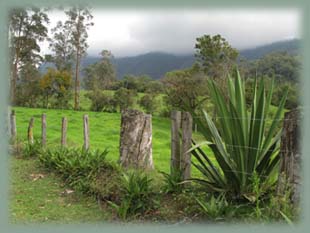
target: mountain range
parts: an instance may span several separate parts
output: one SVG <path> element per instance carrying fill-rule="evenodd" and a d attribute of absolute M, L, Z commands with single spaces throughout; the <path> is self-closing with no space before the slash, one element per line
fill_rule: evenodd
<path fill-rule="evenodd" d="M 115 67 L 118 80 L 122 78 L 126 75 L 147 75 L 154 79 L 158 79 L 164 76 L 165 73 L 174 70 L 187 68 L 191 66 L 194 62 L 195 58 L 194 54 L 182 55 L 177 55 L 161 52 L 150 52 L 148 53 L 130 57 L 114 58 L 111 61 Z M 300 44 L 300 39 L 289 40 L 276 42 L 270 44 L 259 46 L 255 48 L 245 49 L 239 51 L 239 58 L 250 60 L 258 59 L 269 53 L 274 52 L 285 51 L 291 54 L 297 54 L 299 50 Z M 83 59 L 81 64 L 82 70 L 89 65 L 99 61 L 100 57 L 98 56 L 88 56 Z M 45 63 L 40 69 L 43 73 L 46 69 L 46 68 L 51 66 L 53 64 Z"/>

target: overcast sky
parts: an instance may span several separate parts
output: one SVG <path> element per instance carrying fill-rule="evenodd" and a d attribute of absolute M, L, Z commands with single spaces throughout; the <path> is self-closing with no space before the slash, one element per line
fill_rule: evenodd
<path fill-rule="evenodd" d="M 132 56 L 149 52 L 158 51 L 176 54 L 185 54 L 194 53 L 194 47 L 196 38 L 206 34 L 221 34 L 234 47 L 238 49 L 249 48 L 281 40 L 296 38 L 300 38 L 300 16 L 299 11 L 295 9 L 273 10 L 251 10 L 247 9 L 241 10 L 177 10 L 173 11 L 155 10 L 125 10 L 119 11 L 92 9 L 94 26 L 88 31 L 89 36 L 88 41 L 89 46 L 88 51 L 88 55 L 98 55 L 101 50 L 106 49 L 110 50 L 115 57 Z M 65 14 L 59 11 L 49 11 L 50 24 L 49 29 L 55 26 L 57 21 L 66 19 Z M 45 42 L 42 52 L 46 53 L 49 52 Z"/>

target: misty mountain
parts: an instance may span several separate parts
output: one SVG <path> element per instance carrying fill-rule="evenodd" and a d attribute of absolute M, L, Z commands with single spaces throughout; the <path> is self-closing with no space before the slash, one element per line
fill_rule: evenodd
<path fill-rule="evenodd" d="M 155 52 L 151 52 L 153 53 L 149 53 L 132 57 L 119 58 L 112 61 L 115 66 L 117 73 L 117 77 L 120 78 L 127 74 L 136 75 L 147 75 L 155 79 L 159 79 L 167 72 L 173 70 L 180 69 L 184 69 L 189 67 L 193 64 L 195 60 L 194 55 L 177 55 Z"/>
<path fill-rule="evenodd" d="M 269 53 L 274 52 L 283 52 L 285 51 L 293 55 L 295 55 L 299 53 L 300 45 L 300 40 L 298 39 L 294 39 L 292 40 L 280 41 L 265 45 L 256 47 L 256 48 L 247 49 L 239 51 L 240 55 L 239 56 L 240 58 L 244 58 L 249 60 L 253 60 L 258 59 Z"/>
<path fill-rule="evenodd" d="M 126 75 L 147 75 L 154 79 L 158 79 L 164 76 L 165 73 L 174 70 L 188 68 L 194 63 L 195 59 L 194 54 L 184 55 L 175 55 L 167 53 L 159 52 L 151 52 L 145 54 L 129 57 L 117 58 L 113 58 L 111 61 L 115 67 L 118 79 L 122 78 Z M 258 59 L 271 52 L 276 52 L 285 51 L 292 54 L 297 54 L 299 50 L 300 44 L 300 40 L 296 39 L 293 40 L 281 41 L 270 44 L 265 45 L 250 49 L 241 50 L 239 57 L 245 59 L 251 60 Z M 83 59 L 81 65 L 82 69 L 100 60 L 100 56 L 88 56 Z M 41 72 L 45 72 L 46 68 L 53 65 L 49 63 L 40 67 Z M 81 71 L 81 77 L 83 74 Z"/>

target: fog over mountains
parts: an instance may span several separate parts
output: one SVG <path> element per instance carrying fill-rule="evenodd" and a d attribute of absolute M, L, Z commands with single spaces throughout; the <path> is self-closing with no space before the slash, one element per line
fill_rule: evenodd
<path fill-rule="evenodd" d="M 165 73 L 174 70 L 187 68 L 191 66 L 194 62 L 195 58 L 194 54 L 182 55 L 177 55 L 161 52 L 151 52 L 143 54 L 137 56 L 117 58 L 114 58 L 110 61 L 114 64 L 117 74 L 117 78 L 120 79 L 127 75 L 147 75 L 154 79 L 158 79 L 164 76 Z M 294 40 L 281 41 L 270 44 L 265 45 L 250 49 L 243 50 L 239 51 L 239 58 L 251 60 L 258 59 L 267 54 L 272 52 L 276 52 L 285 51 L 292 54 L 297 54 L 299 51 L 300 43 L 300 39 L 292 39 Z M 86 56 L 82 61 L 81 70 L 91 64 L 96 62 L 101 58 L 98 56 Z M 41 71 L 45 72 L 46 68 L 54 65 L 46 63 L 41 66 Z"/>

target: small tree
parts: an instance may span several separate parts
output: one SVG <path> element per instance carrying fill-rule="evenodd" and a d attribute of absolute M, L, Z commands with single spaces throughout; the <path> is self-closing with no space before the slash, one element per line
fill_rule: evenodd
<path fill-rule="evenodd" d="M 44 94 L 44 107 L 48 107 L 50 102 L 50 98 L 52 97 L 55 99 L 52 103 L 52 107 L 61 108 L 68 108 L 69 106 L 69 100 L 71 96 L 71 81 L 72 77 L 70 73 L 66 71 L 58 71 L 54 69 L 50 68 L 45 75 L 44 74 L 42 78 L 40 81 L 40 87 L 42 91 Z"/>
<path fill-rule="evenodd" d="M 140 106 L 147 112 L 145 113 L 152 114 L 157 110 L 158 106 L 158 102 L 156 98 L 156 95 L 152 94 L 144 94 L 146 95 L 142 96 L 139 102 Z"/>
<path fill-rule="evenodd" d="M 50 41 L 49 48 L 53 51 L 54 55 L 47 56 L 47 60 L 53 62 L 58 70 L 65 70 L 71 72 L 74 60 L 73 61 L 74 56 L 74 52 L 72 43 L 70 42 L 71 30 L 68 24 L 63 24 L 60 20 L 52 30 L 53 35 L 52 38 L 49 38 L 49 43 Z"/>
<path fill-rule="evenodd" d="M 75 66 L 74 77 L 74 109 L 77 110 L 79 109 L 79 100 L 80 82 L 79 78 L 81 58 L 86 55 L 86 50 L 88 47 L 87 41 L 88 35 L 87 31 L 93 24 L 91 21 L 93 17 L 91 14 L 89 9 L 80 7 L 74 7 L 65 12 L 69 19 L 65 23 L 66 28 L 70 31 L 70 36 L 69 41 L 73 48 L 74 54 Z"/>
<path fill-rule="evenodd" d="M 238 58 L 238 53 L 236 49 L 232 48 L 226 40 L 226 39 L 219 35 L 212 36 L 208 35 L 203 36 L 196 39 L 197 41 L 195 45 L 196 52 L 195 56 L 196 56 L 199 64 L 203 70 L 205 74 L 215 79 L 221 78 L 226 76 L 232 70 L 233 66 L 236 62 L 237 56 Z"/>
<path fill-rule="evenodd" d="M 200 71 L 196 64 L 192 68 L 184 70 L 178 70 L 167 73 L 162 81 L 165 85 L 165 94 L 166 92 L 165 100 L 166 104 L 170 107 L 176 109 L 184 110 L 185 111 L 194 110 L 204 101 L 203 95 L 206 95 L 204 85 L 206 81 L 203 75 Z"/>
<path fill-rule="evenodd" d="M 104 92 L 98 89 L 96 89 L 91 92 L 86 94 L 86 97 L 90 99 L 91 101 L 91 105 L 90 109 L 93 111 L 98 111 L 98 112 L 102 111 L 107 112 L 116 112 L 117 107 L 117 103 L 115 99 L 111 96 L 107 94 L 103 93 Z"/>
<path fill-rule="evenodd" d="M 100 53 L 102 57 L 100 61 L 90 65 L 89 66 L 85 68 L 85 75 L 84 80 L 83 78 L 85 88 L 89 90 L 95 90 L 96 88 L 103 89 L 110 89 L 113 85 L 113 84 L 116 80 L 116 75 L 114 67 L 110 60 L 112 58 L 112 54 L 108 51 L 104 50 Z"/>
<path fill-rule="evenodd" d="M 114 99 L 115 99 L 117 104 L 120 108 L 120 110 L 122 110 L 133 106 L 134 102 L 134 98 L 137 94 L 136 91 L 127 89 L 125 88 L 121 88 L 116 91 L 115 91 L 114 95 Z"/>

